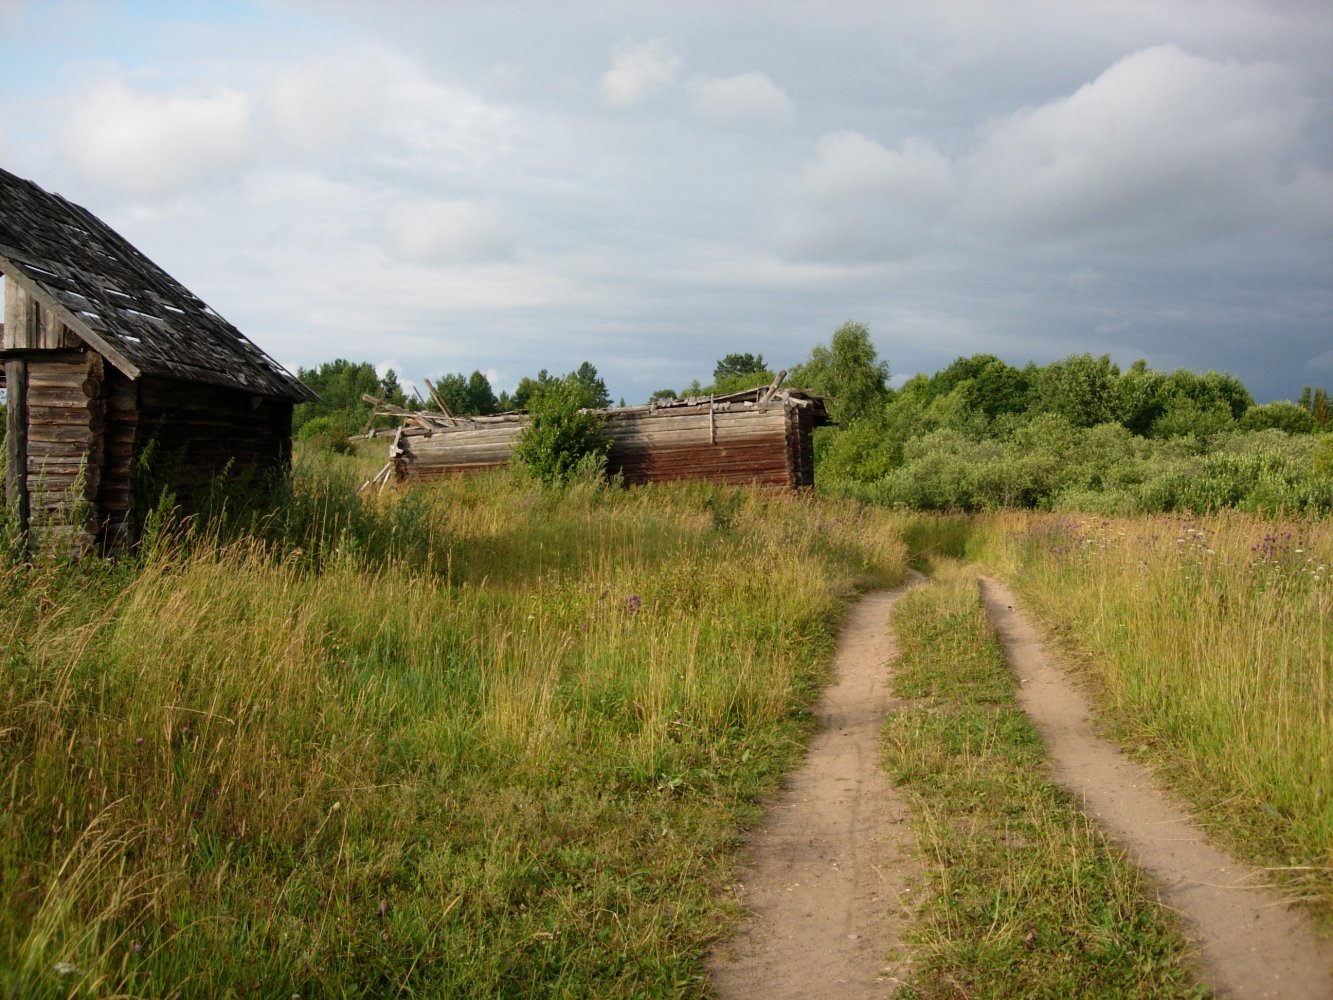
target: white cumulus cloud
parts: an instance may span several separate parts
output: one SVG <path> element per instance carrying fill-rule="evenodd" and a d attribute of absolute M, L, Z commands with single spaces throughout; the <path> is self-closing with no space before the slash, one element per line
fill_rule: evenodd
<path fill-rule="evenodd" d="M 655 39 L 647 42 L 621 44 L 612 51 L 612 67 L 602 77 L 603 96 L 607 105 L 614 108 L 630 108 L 652 93 L 674 83 L 683 63 L 683 58 L 667 40 Z"/>
<path fill-rule="evenodd" d="M 819 138 L 814 156 L 780 215 L 779 238 L 785 255 L 794 259 L 854 263 L 900 258 L 928 247 L 934 230 L 955 197 L 954 167 L 930 141 L 912 138 L 891 149 L 856 131 L 837 131 Z"/>
<path fill-rule="evenodd" d="M 688 86 L 692 110 L 701 117 L 717 121 L 765 120 L 779 122 L 789 121 L 793 115 L 793 104 L 785 92 L 764 73 L 755 71 L 723 78 L 701 77 L 691 80 Z"/>
<path fill-rule="evenodd" d="M 1285 181 L 1284 176 L 1309 110 L 1286 73 L 1263 65 L 1210 61 L 1166 44 L 1126 56 L 1072 95 L 989 122 L 966 166 L 970 190 L 964 214 L 969 221 L 1013 239 L 1036 241 L 1097 234 L 1148 241 L 1234 231 L 1264 213 Z"/>
<path fill-rule="evenodd" d="M 83 173 L 116 189 L 139 195 L 173 194 L 204 178 L 237 169 L 251 158 L 255 145 L 251 99 L 244 93 L 223 87 L 202 95 L 161 95 L 133 90 L 117 79 L 97 82 L 73 109 L 59 139 L 62 151 Z"/>
<path fill-rule="evenodd" d="M 502 259 L 512 254 L 512 240 L 498 210 L 465 200 L 407 199 L 398 202 L 389 210 L 385 223 L 392 250 L 401 257 L 411 260 L 438 263 L 462 263 Z"/>

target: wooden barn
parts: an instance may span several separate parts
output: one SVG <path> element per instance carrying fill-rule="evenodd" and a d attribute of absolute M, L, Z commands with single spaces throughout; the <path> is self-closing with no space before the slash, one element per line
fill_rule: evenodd
<path fill-rule="evenodd" d="M 798 390 L 780 389 L 776 385 L 721 395 L 602 410 L 611 444 L 607 472 L 622 475 L 627 484 L 694 478 L 737 484 L 752 484 L 796 488 L 814 485 L 812 431 L 830 420 L 822 400 Z M 481 470 L 507 463 L 527 419 L 523 414 L 461 418 L 431 412 L 413 413 L 395 409 L 382 411 L 403 417 L 404 425 L 396 432 L 383 478 L 407 482 Z"/>
<path fill-rule="evenodd" d="M 0 272 L 4 276 L 3 383 L 7 395 L 5 498 L 26 532 L 67 543 L 72 550 L 121 548 L 134 540 L 137 502 L 153 503 L 157 497 L 136 498 L 136 480 L 186 496 L 209 486 L 219 474 L 263 476 L 290 464 L 292 405 L 317 397 L 215 312 L 87 210 L 0 169 Z"/>

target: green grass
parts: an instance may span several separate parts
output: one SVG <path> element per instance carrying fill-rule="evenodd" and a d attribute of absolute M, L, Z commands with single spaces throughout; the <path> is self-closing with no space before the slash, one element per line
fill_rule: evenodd
<path fill-rule="evenodd" d="M 1047 779 L 1045 747 L 1014 699 L 1013 680 L 981 604 L 973 577 L 946 567 L 936 581 L 903 597 L 894 614 L 902 658 L 895 669 L 895 692 L 908 702 L 885 722 L 886 770 L 917 806 L 916 827 L 926 870 L 912 940 L 916 966 L 905 997 L 1184 997 L 1201 995 L 1186 961 L 1186 948 L 1170 916 L 1139 872 L 1082 813 L 1068 794 Z"/>
<path fill-rule="evenodd" d="M 9 996 L 306 997 L 692 996 L 707 993 L 700 956 L 736 915 L 722 888 L 733 876 L 741 835 L 809 733 L 808 707 L 822 678 L 847 596 L 857 587 L 897 581 L 905 555 L 889 514 L 787 495 L 697 486 L 619 491 L 582 484 L 546 491 L 505 473 L 358 500 L 348 487 L 358 470 L 305 470 L 273 517 L 189 526 L 158 524 L 138 560 L 0 566 L 0 589 L 11 623 L 0 639 L 0 989 Z"/>
<path fill-rule="evenodd" d="M 1087 676 L 1095 698 L 1123 746 L 1190 799 L 1203 826 L 1238 856 L 1268 869 L 1273 880 L 1303 902 L 1326 927 L 1333 928 L 1333 620 L 1333 523 L 1301 519 L 1266 519 L 1240 513 L 1207 518 L 1096 518 L 1009 514 L 977 519 L 970 550 L 1005 572 Z"/>

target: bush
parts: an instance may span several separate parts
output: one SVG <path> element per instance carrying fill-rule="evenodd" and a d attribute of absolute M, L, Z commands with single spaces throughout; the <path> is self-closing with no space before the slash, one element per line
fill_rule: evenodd
<path fill-rule="evenodd" d="M 1241 430 L 1256 431 L 1271 429 L 1280 430 L 1290 434 L 1301 434 L 1312 433 L 1316 426 L 1315 418 L 1310 410 L 1290 401 L 1277 401 L 1250 407 L 1237 422 Z"/>
<path fill-rule="evenodd" d="M 352 450 L 346 423 L 340 416 L 328 415 L 311 418 L 298 431 L 298 438 L 320 449 L 332 451 L 341 454 L 349 454 Z"/>
<path fill-rule="evenodd" d="M 514 452 L 515 458 L 531 476 L 546 484 L 567 483 L 574 479 L 603 473 L 611 442 L 605 433 L 601 416 L 584 408 L 587 401 L 585 390 L 572 377 L 553 381 L 540 388 L 529 402 L 530 423 L 521 434 Z"/>

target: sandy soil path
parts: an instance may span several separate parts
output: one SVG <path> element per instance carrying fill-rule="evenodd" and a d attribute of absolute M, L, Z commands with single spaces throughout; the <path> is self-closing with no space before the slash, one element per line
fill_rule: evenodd
<path fill-rule="evenodd" d="M 1092 731 L 1088 701 L 1046 654 L 1033 628 L 1015 609 L 1015 596 L 1000 582 L 982 578 L 982 594 L 1019 682 L 1019 700 L 1043 736 L 1053 760 L 1057 778 L 1084 803 L 1084 810 L 1159 880 L 1164 901 L 1185 915 L 1191 926 L 1187 929 L 1202 954 L 1207 982 L 1220 996 L 1240 998 L 1288 998 L 1304 1000 L 1333 997 L 1333 943 L 1319 937 L 1304 914 L 1289 908 L 1277 895 L 1261 887 L 1261 873 L 1234 860 L 1208 844 L 1203 833 L 1184 812 L 1155 789 L 1150 774 Z"/>
<path fill-rule="evenodd" d="M 902 898 L 910 872 L 913 846 L 907 806 L 880 768 L 879 733 L 882 721 L 895 702 L 888 689 L 889 667 L 895 653 L 889 619 L 892 605 L 906 588 L 868 595 L 855 608 L 842 633 L 833 667 L 835 679 L 816 709 L 820 724 L 803 765 L 792 777 L 780 801 L 773 804 L 752 845 L 752 864 L 739 895 L 753 916 L 736 937 L 722 944 L 708 960 L 714 986 L 722 998 L 856 1000 L 891 996 L 899 984 L 897 967 L 885 960 L 906 920 Z"/>

